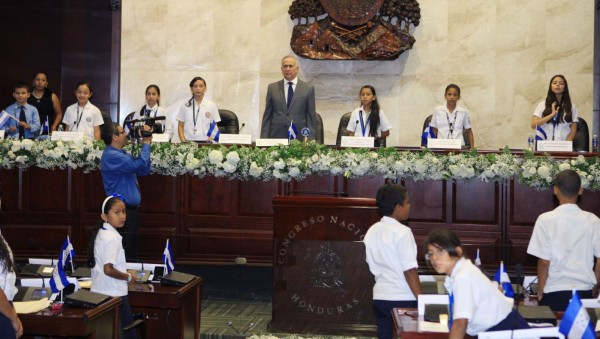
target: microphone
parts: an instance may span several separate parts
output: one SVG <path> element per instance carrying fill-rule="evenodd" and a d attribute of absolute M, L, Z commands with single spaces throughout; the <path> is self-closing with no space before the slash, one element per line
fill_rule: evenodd
<path fill-rule="evenodd" d="M 72 131 L 75 126 L 77 122 L 76 119 L 71 126 L 70 130 L 68 131 L 72 132 Z"/>
<path fill-rule="evenodd" d="M 356 130 L 358 126 L 359 122 L 358 118 L 355 122 L 355 127 L 353 132 L 354 136 L 356 134 Z M 360 112 L 362 113 L 362 109 Z"/>
<path fill-rule="evenodd" d="M 238 133 L 239 135 L 239 131 L 240 133 L 245 126 L 245 123 L 242 123 L 241 127 L 239 128 Z"/>

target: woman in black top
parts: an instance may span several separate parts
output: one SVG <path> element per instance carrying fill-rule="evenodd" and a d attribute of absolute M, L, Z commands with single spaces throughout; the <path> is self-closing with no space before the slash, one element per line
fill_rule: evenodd
<path fill-rule="evenodd" d="M 63 117 L 63 114 L 60 102 L 58 96 L 47 88 L 48 82 L 46 74 L 42 72 L 40 72 L 35 75 L 33 82 L 33 89 L 32 94 L 28 99 L 28 103 L 36 107 L 38 111 L 41 125 L 40 135 L 48 135 L 48 129 L 51 131 L 56 131 Z M 48 127 L 47 129 L 44 125 L 48 120 Z"/>

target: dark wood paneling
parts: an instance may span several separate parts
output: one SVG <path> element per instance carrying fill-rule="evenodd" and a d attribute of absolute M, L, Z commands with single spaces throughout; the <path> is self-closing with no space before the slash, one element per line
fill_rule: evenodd
<path fill-rule="evenodd" d="M 184 213 L 186 220 L 190 219 L 199 220 L 199 215 L 203 218 L 207 216 L 228 216 L 235 212 L 235 201 L 232 196 L 234 182 L 226 179 L 222 179 L 211 177 L 207 177 L 200 179 L 189 176 L 184 176 L 184 192 L 186 193 L 184 201 L 186 205 Z"/>
<path fill-rule="evenodd" d="M 181 182 L 176 177 L 157 175 L 148 176 L 138 178 L 139 185 L 144 188 L 141 192 L 142 203 L 141 210 L 142 215 L 151 216 L 147 221 L 155 220 L 160 217 L 175 218 L 178 222 L 181 206 L 181 196 L 179 195 Z"/>
<path fill-rule="evenodd" d="M 345 180 L 346 186 L 343 191 L 347 192 L 349 197 L 375 198 L 377 190 L 385 183 L 385 179 L 381 176 L 377 176 L 373 177 L 369 177 L 358 179 L 349 179 Z"/>
<path fill-rule="evenodd" d="M 237 199 L 239 208 L 238 213 L 239 216 L 255 217 L 262 217 L 271 219 L 273 212 L 271 201 L 274 196 L 281 194 L 283 185 L 278 181 L 272 180 L 274 181 L 264 182 L 250 181 L 237 183 Z"/>
<path fill-rule="evenodd" d="M 286 192 L 286 194 L 293 195 L 312 195 L 316 196 L 323 195 L 331 195 L 339 191 L 337 177 L 327 176 L 310 176 L 305 179 L 301 181 L 292 180 L 289 184 L 289 191 Z"/>
<path fill-rule="evenodd" d="M 477 224 L 478 226 L 484 224 L 499 226 L 499 220 L 498 207 L 500 206 L 498 185 L 494 182 L 470 181 L 472 182 L 459 181 L 452 183 L 453 218 L 452 222 L 460 224 Z"/>
<path fill-rule="evenodd" d="M 409 197 L 411 204 L 411 210 L 410 221 L 413 222 L 446 223 L 446 206 L 447 202 L 446 193 L 446 182 L 442 181 L 422 181 L 418 182 L 410 181 L 403 182 L 409 193 Z"/>
<path fill-rule="evenodd" d="M 0 11 L 3 15 L 0 25 L 0 31 L 11 33 L 0 35 L 0 46 L 7 46 L 0 55 L 0 64 L 11 66 L 3 68 L 3 79 L 0 85 L 0 107 L 5 107 L 15 101 L 11 94 L 15 83 L 24 82 L 31 84 L 35 74 L 40 71 L 48 74 L 49 88 L 57 94 L 63 105 L 63 109 L 75 102 L 74 87 L 79 81 L 86 80 L 93 85 L 94 95 L 91 101 L 102 110 L 109 110 L 111 106 L 111 90 L 118 93 L 118 64 L 113 65 L 112 59 L 114 54 L 118 59 L 120 40 L 120 15 L 114 15 L 107 1 L 51 0 L 44 1 L 28 0 L 4 1 L 0 3 Z M 119 34 L 114 34 L 114 25 Z"/>
<path fill-rule="evenodd" d="M 24 183 L 23 188 L 29 191 L 24 195 L 28 198 L 24 203 L 24 210 L 35 212 L 55 214 L 63 215 L 72 212 L 72 195 L 69 189 L 72 182 L 70 177 L 72 172 L 69 170 L 55 171 L 36 168 L 31 168 L 23 172 L 23 177 Z M 52 180 L 47 179 L 52 178 Z"/>

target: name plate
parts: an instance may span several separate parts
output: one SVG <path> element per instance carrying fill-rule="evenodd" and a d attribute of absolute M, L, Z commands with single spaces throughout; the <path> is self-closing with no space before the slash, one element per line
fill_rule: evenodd
<path fill-rule="evenodd" d="M 541 140 L 537 142 L 537 151 L 558 152 L 573 152 L 572 141 L 541 141 Z"/>
<path fill-rule="evenodd" d="M 5 130 L 0 130 L 0 139 L 4 139 L 5 137 Z"/>
<path fill-rule="evenodd" d="M 374 137 L 362 137 L 346 136 L 342 136 L 341 141 L 341 147 L 365 148 L 373 148 L 374 146 Z"/>
<path fill-rule="evenodd" d="M 462 145 L 460 139 L 444 139 L 430 138 L 429 140 L 428 138 L 427 148 L 434 149 L 458 149 L 460 150 Z"/>
<path fill-rule="evenodd" d="M 260 139 L 256 139 L 256 146 L 259 147 L 268 147 L 280 145 L 289 145 L 289 140 L 287 139 L 262 139 L 258 138 Z"/>
<path fill-rule="evenodd" d="M 251 136 L 250 134 L 220 134 L 219 143 L 220 144 L 240 144 L 249 145 L 252 143 Z"/>
<path fill-rule="evenodd" d="M 63 141 L 82 141 L 84 137 L 84 133 L 82 132 L 76 132 L 60 131 L 56 131 L 52 133 L 51 138 L 52 141 L 62 140 Z"/>
<path fill-rule="evenodd" d="M 153 134 L 152 137 L 152 142 L 155 143 L 159 143 L 170 142 L 169 138 L 169 134 L 165 134 L 161 133 L 162 134 Z"/>

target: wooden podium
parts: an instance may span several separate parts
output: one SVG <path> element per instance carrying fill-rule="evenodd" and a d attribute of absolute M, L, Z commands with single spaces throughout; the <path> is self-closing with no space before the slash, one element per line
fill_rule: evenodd
<path fill-rule="evenodd" d="M 366 264 L 364 245 L 362 241 L 368 228 L 379 219 L 374 199 L 358 198 L 346 198 L 278 196 L 273 199 L 274 215 L 274 248 L 273 267 L 274 281 L 272 317 L 271 325 L 274 329 L 291 333 L 345 334 L 351 335 L 374 336 L 376 331 L 375 323 L 372 315 L 372 291 L 374 280 Z"/>

